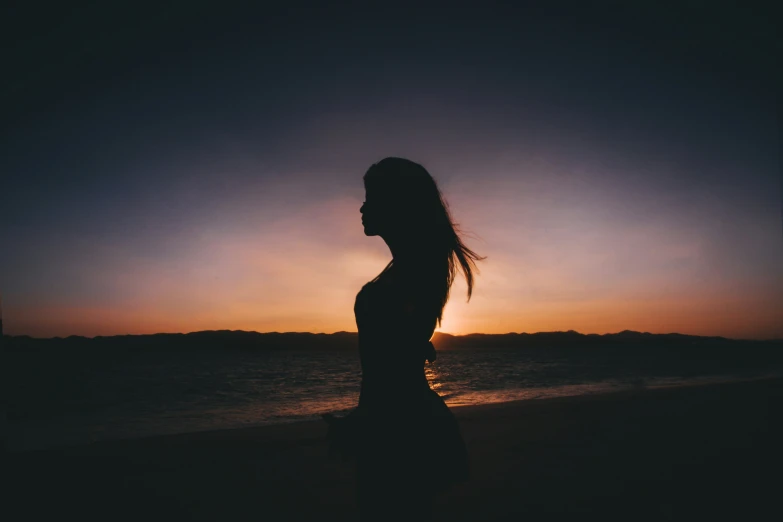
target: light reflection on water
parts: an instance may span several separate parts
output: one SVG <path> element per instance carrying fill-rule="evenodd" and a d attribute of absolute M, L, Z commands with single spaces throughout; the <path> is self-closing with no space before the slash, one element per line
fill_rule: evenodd
<path fill-rule="evenodd" d="M 361 372 L 356 354 L 342 352 L 214 353 L 187 354 L 137 354 L 117 360 L 48 361 L 32 356 L 13 361 L 15 372 L 8 376 L 7 448 L 17 450 L 114 438 L 123 438 L 159 434 L 243 427 L 319 418 L 321 412 L 347 412 L 357 404 Z M 639 358 L 609 358 L 559 353 L 554 349 L 543 352 L 439 352 L 437 361 L 424 367 L 429 384 L 451 406 L 458 406 L 601 392 L 641 386 L 653 386 L 722 378 L 735 374 L 701 362 L 695 370 L 674 363 L 654 364 Z"/>
<path fill-rule="evenodd" d="M 430 388 L 437 391 L 442 387 L 441 377 L 437 367 L 434 366 L 434 364 L 425 364 L 425 374 L 430 385 Z"/>

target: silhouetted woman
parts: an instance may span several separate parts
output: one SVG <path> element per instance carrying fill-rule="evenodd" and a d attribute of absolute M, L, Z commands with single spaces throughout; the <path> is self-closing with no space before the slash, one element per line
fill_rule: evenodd
<path fill-rule="evenodd" d="M 330 425 L 331 450 L 355 459 L 359 510 L 362 521 L 393 520 L 429 520 L 435 495 L 469 477 L 468 456 L 456 420 L 440 396 L 430 388 L 425 375 L 424 363 L 435 359 L 435 351 L 430 339 L 440 321 L 456 273 L 460 268 L 467 281 L 469 299 L 471 295 L 476 261 L 482 258 L 464 245 L 435 182 L 424 167 L 407 159 L 389 157 L 371 166 L 363 178 L 367 197 L 360 210 L 366 236 L 380 236 L 390 248 L 393 259 L 378 276 L 363 286 L 356 298 L 354 310 L 358 329 L 362 379 L 358 407 L 345 418 L 325 417 Z"/>

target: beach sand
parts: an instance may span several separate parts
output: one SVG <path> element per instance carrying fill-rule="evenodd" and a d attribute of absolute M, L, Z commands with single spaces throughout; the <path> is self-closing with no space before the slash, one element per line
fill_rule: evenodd
<path fill-rule="evenodd" d="M 747 520 L 780 519 L 783 502 L 783 451 L 783 378 L 633 391 L 454 408 L 470 451 L 474 477 L 436 501 L 436 520 L 598 520 L 649 521 L 674 520 Z M 88 520 L 356 520 L 351 465 L 328 457 L 325 440 L 326 426 L 323 422 L 302 422 L 294 424 L 103 442 L 53 450 L 4 454 L 6 476 L 4 521 L 61 519 Z M 438 481 L 438 469 L 432 469 L 432 481 Z"/>

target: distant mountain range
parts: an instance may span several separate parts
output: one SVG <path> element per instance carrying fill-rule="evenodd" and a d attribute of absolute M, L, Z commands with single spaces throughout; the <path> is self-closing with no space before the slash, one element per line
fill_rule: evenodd
<path fill-rule="evenodd" d="M 205 350 L 226 349 L 259 350 L 347 350 L 357 348 L 358 336 L 357 332 L 338 332 L 330 334 L 298 332 L 281 333 L 277 332 L 263 333 L 248 331 L 217 330 L 186 333 L 167 333 L 143 335 L 127 335 L 87 337 L 74 336 L 43 339 L 26 336 L 4 336 L 4 348 L 9 350 L 79 348 L 98 349 L 163 350 Z M 642 345 L 672 346 L 691 345 L 707 346 L 711 345 L 732 346 L 739 343 L 783 345 L 783 341 L 743 341 L 714 336 L 710 337 L 679 334 L 654 334 L 626 330 L 618 333 L 606 334 L 582 334 L 575 331 L 555 332 L 457 335 L 436 332 L 432 341 L 439 350 L 478 349 L 523 349 L 527 348 Z"/>

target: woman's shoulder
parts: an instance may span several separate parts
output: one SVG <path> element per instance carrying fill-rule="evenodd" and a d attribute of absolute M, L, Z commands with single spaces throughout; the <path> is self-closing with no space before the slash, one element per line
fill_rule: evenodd
<path fill-rule="evenodd" d="M 428 292 L 440 287 L 446 279 L 448 273 L 443 271 L 440 267 L 436 266 L 432 263 L 421 262 L 407 266 L 403 266 L 395 275 L 399 285 L 410 290 L 420 290 Z"/>
<path fill-rule="evenodd" d="M 439 299 L 447 274 L 440 273 L 423 263 L 406 265 L 402 264 L 392 266 L 377 277 L 363 286 L 360 293 L 364 292 L 382 294 L 391 298 L 397 297 L 415 301 L 423 300 L 429 301 L 435 298 Z"/>
<path fill-rule="evenodd" d="M 414 260 L 406 263 L 401 263 L 392 267 L 385 275 L 402 283 L 409 282 L 423 283 L 437 280 L 441 277 L 446 275 L 444 268 L 441 263 L 425 260 Z M 445 269 L 449 269 L 446 264 Z"/>
<path fill-rule="evenodd" d="M 376 283 L 375 281 L 369 281 L 362 286 L 356 295 L 357 299 L 361 298 L 363 296 L 368 294 L 372 289 Z"/>

